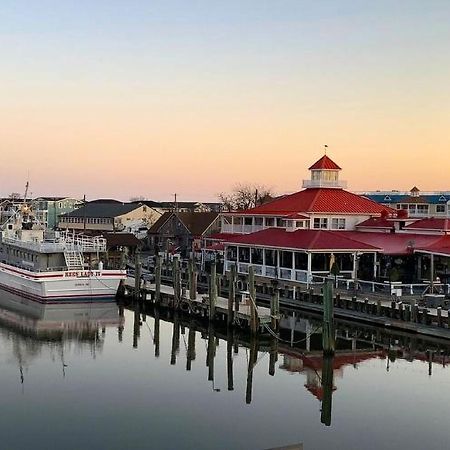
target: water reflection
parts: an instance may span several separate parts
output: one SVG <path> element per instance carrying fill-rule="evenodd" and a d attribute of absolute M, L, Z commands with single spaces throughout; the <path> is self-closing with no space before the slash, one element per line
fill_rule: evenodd
<path fill-rule="evenodd" d="M 40 358 L 45 351 L 49 351 L 53 360 L 59 360 L 61 365 L 61 373 L 64 378 L 68 365 L 65 359 L 65 352 L 74 345 L 79 351 L 88 351 L 95 360 L 98 353 L 102 351 L 107 327 L 117 327 L 120 333 L 123 328 L 123 321 L 118 314 L 118 306 L 114 303 L 64 304 L 43 304 L 17 296 L 8 292 L 0 291 L 0 338 L 2 342 L 11 344 L 12 353 L 18 365 L 21 384 L 25 382 L 25 374 L 34 360 Z"/>
<path fill-rule="evenodd" d="M 0 297 L 0 345 L 4 380 L 0 387 L 7 414 L 0 415 L 0 427 L 12 428 L 22 420 L 39 425 L 34 432 L 10 439 L 4 448 L 35 448 L 33 443 L 45 436 L 45 423 L 51 420 L 58 422 L 57 448 L 82 448 L 95 439 L 98 448 L 145 448 L 136 438 L 137 430 L 150 437 L 154 448 L 269 448 L 303 441 L 305 448 L 328 448 L 331 438 L 341 444 L 337 448 L 390 448 L 386 437 L 396 438 L 399 429 L 421 426 L 420 436 L 405 442 L 405 448 L 433 448 L 422 445 L 433 437 L 436 447 L 448 437 L 444 424 L 449 405 L 442 394 L 449 389 L 445 384 L 449 347 L 447 342 L 343 322 L 336 322 L 336 355 L 324 359 L 322 352 L 321 317 L 285 311 L 280 326 L 280 341 L 267 334 L 254 339 L 242 329 L 232 329 L 179 313 L 138 304 L 125 307 L 109 304 L 44 306 L 2 293 Z M 373 426 L 362 435 L 353 432 L 370 421 Z M 48 411 L 45 417 L 40 417 L 43 405 Z M 69 433 L 74 442 L 65 442 Z M 424 422 L 425 416 L 434 418 Z M 370 403 L 370 408 L 360 407 Z"/>
<path fill-rule="evenodd" d="M 345 368 L 350 367 L 354 369 L 360 364 L 374 359 L 386 361 L 387 373 L 396 360 L 423 361 L 428 363 L 428 375 L 432 376 L 433 364 L 438 364 L 445 368 L 448 363 L 450 348 L 448 341 L 437 339 L 423 339 L 401 332 L 395 333 L 378 328 L 350 323 L 337 322 L 336 331 L 336 352 L 334 356 L 324 356 L 322 351 L 321 318 L 313 315 L 300 315 L 294 312 L 285 313 L 280 323 L 280 339 L 268 335 L 260 336 L 256 338 L 242 330 L 231 329 L 177 312 L 149 307 L 145 308 L 141 305 L 137 304 L 132 307 L 134 311 L 134 332 L 133 347 L 137 348 L 142 324 L 147 315 L 153 318 L 154 329 L 153 340 L 156 356 L 160 357 L 160 320 L 172 323 L 170 364 L 175 366 L 180 355 L 180 334 L 184 336 L 187 328 L 186 359 L 186 371 L 191 371 L 193 362 L 196 358 L 196 334 L 206 341 L 206 360 L 207 378 L 214 392 L 221 392 L 215 385 L 215 361 L 217 354 L 216 349 L 222 341 L 226 342 L 226 355 L 227 387 L 228 391 L 234 391 L 234 372 L 233 367 L 234 355 L 238 355 L 240 350 L 245 351 L 247 362 L 245 397 L 245 404 L 251 404 L 253 397 L 254 368 L 267 354 L 269 358 L 268 371 L 269 376 L 275 376 L 277 364 L 280 357 L 279 370 L 301 375 L 305 378 L 304 388 L 320 402 L 320 421 L 330 427 L 332 419 L 332 396 L 338 388 L 337 381 L 344 378 Z"/>

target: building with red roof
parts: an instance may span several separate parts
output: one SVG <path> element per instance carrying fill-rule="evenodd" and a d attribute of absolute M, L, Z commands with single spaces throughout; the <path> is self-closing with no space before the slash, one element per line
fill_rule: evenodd
<path fill-rule="evenodd" d="M 383 282 L 402 281 L 408 283 L 416 283 L 429 280 L 442 273 L 444 278 L 450 261 L 445 244 L 439 240 L 448 228 L 446 219 L 429 219 L 421 221 L 408 218 L 404 211 L 391 209 L 364 196 L 347 191 L 344 184 L 339 178 L 341 167 L 325 155 L 309 167 L 311 178 L 303 182 L 304 190 L 280 197 L 255 208 L 221 214 L 221 232 L 217 240 L 210 240 L 209 247 L 214 253 L 223 250 L 225 271 L 235 264 L 239 274 L 247 274 L 250 266 L 254 268 L 256 276 L 309 284 L 317 278 L 329 275 L 332 267 L 337 267 L 340 276 L 349 279 Z"/>
<path fill-rule="evenodd" d="M 396 211 L 364 197 L 345 190 L 346 183 L 339 181 L 339 174 L 342 169 L 326 155 L 325 155 L 310 167 L 311 178 L 303 182 L 304 189 L 298 192 L 280 197 L 262 205 L 248 210 L 222 214 L 222 232 L 245 234 L 273 227 L 290 229 L 354 230 L 356 225 L 373 217 L 390 216 L 395 217 Z"/>

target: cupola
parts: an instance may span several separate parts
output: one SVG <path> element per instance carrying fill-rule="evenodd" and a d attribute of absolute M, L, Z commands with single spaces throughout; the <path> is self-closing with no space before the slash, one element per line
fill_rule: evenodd
<path fill-rule="evenodd" d="M 308 169 L 311 172 L 311 176 L 310 180 L 303 180 L 303 188 L 346 188 L 346 183 L 339 180 L 339 173 L 342 169 L 330 158 L 325 154 Z"/>

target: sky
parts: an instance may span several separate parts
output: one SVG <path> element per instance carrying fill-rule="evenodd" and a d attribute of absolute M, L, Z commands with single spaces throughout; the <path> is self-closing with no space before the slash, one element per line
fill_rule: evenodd
<path fill-rule="evenodd" d="M 171 200 L 176 192 L 179 200 L 215 200 L 218 193 L 228 191 L 237 183 L 256 183 L 271 186 L 278 194 L 299 190 L 303 179 L 309 178 L 308 167 L 323 154 L 323 146 L 328 144 L 328 154 L 344 169 L 340 177 L 348 181 L 349 190 L 409 189 L 416 184 L 421 190 L 450 190 L 450 1 L 429 0 L 363 1 L 243 0 L 235 1 L 149 0 L 1 0 L 0 5 L 0 195 L 23 191 L 28 178 L 32 195 L 62 195 L 117 198 L 123 200 L 138 196 L 156 200 Z"/>

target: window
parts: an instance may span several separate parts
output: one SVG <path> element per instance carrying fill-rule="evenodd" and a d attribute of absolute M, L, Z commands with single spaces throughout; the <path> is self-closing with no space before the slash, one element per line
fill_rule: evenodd
<path fill-rule="evenodd" d="M 271 266 L 275 267 L 277 264 L 277 260 L 276 251 L 274 250 L 270 250 L 266 249 L 265 252 L 265 262 L 266 266 Z"/>
<path fill-rule="evenodd" d="M 428 214 L 429 208 L 429 206 L 427 205 L 417 205 L 417 212 L 423 214 Z"/>
<path fill-rule="evenodd" d="M 274 225 L 274 218 L 266 218 L 265 221 L 266 227 L 273 227 Z"/>
<path fill-rule="evenodd" d="M 304 228 L 304 221 L 296 221 L 295 223 L 295 227 L 298 228 Z"/>
<path fill-rule="evenodd" d="M 280 218 L 277 218 L 277 225 L 275 226 L 280 227 L 285 227 L 286 225 L 284 220 Z"/>
<path fill-rule="evenodd" d="M 280 266 L 286 268 L 292 268 L 293 262 L 293 253 L 289 251 L 281 251 L 280 258 Z"/>
<path fill-rule="evenodd" d="M 239 262 L 248 263 L 250 263 L 250 248 L 244 247 L 239 247 L 238 251 L 239 255 Z"/>
<path fill-rule="evenodd" d="M 255 225 L 258 226 L 262 226 L 263 224 L 263 218 L 261 217 L 256 217 L 255 220 Z"/>
<path fill-rule="evenodd" d="M 307 270 L 308 266 L 308 255 L 305 253 L 295 253 L 295 269 L 298 270 Z"/>
<path fill-rule="evenodd" d="M 252 217 L 245 217 L 244 220 L 244 225 L 251 226 L 253 222 L 253 221 Z"/>
<path fill-rule="evenodd" d="M 341 230 L 345 230 L 346 222 L 345 218 L 334 218 L 332 219 L 331 228 L 334 229 Z"/>
<path fill-rule="evenodd" d="M 252 248 L 251 251 L 251 260 L 252 264 L 256 264 L 261 265 L 263 264 L 263 250 L 259 248 Z"/>
<path fill-rule="evenodd" d="M 314 218 L 313 227 L 316 229 L 327 229 L 328 227 L 328 219 L 326 218 Z"/>
<path fill-rule="evenodd" d="M 236 261 L 237 259 L 237 247 L 235 246 L 231 246 L 227 247 L 227 260 L 232 261 Z"/>
<path fill-rule="evenodd" d="M 436 205 L 436 212 L 439 213 L 445 213 L 446 209 L 446 205 Z"/>

